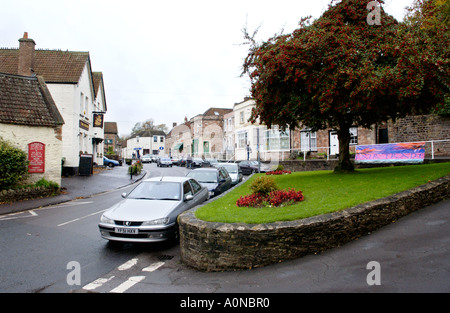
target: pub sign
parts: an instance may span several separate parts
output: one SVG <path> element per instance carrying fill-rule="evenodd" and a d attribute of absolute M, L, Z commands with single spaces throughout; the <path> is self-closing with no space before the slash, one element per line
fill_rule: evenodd
<path fill-rule="evenodd" d="M 30 173 L 44 173 L 45 171 L 45 144 L 44 144 L 40 142 L 33 142 L 28 144 L 28 162 L 29 160 L 28 171 Z"/>

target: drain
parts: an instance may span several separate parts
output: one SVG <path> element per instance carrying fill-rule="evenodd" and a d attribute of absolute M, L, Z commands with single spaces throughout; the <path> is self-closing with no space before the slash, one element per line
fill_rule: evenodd
<path fill-rule="evenodd" d="M 160 255 L 159 257 L 158 255 L 158 260 L 162 261 L 166 260 L 170 260 L 174 258 L 174 256 L 168 255 Z"/>

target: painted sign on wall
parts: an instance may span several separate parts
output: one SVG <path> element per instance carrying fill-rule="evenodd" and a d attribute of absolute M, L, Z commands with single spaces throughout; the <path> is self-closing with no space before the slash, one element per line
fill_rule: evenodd
<path fill-rule="evenodd" d="M 44 173 L 45 171 L 45 144 L 39 142 L 28 143 L 28 162 L 29 160 L 28 171 L 30 173 Z"/>
<path fill-rule="evenodd" d="M 425 153 L 425 142 L 415 142 L 411 143 L 400 143 L 386 144 L 370 145 L 356 146 L 356 154 L 355 159 L 356 163 L 420 163 L 424 161 Z"/>

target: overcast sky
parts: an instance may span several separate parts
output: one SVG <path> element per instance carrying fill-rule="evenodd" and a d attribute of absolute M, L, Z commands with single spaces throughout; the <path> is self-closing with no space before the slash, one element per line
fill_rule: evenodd
<path fill-rule="evenodd" d="M 283 29 L 286 34 L 297 28 L 299 19 L 310 15 L 317 19 L 325 11 L 331 0 L 279 0 L 275 1 L 255 0 L 224 1 L 184 0 L 161 1 L 115 0 L 30 0 L 12 1 L 0 0 L 0 47 L 18 47 L 18 40 L 26 31 L 35 40 L 37 49 L 57 49 L 75 51 L 89 51 L 93 70 L 103 72 L 104 76 L 108 110 L 104 120 L 117 122 L 120 136 L 129 134 L 136 123 L 152 118 L 156 124 L 166 124 L 170 131 L 173 122 L 182 123 L 185 116 L 189 119 L 211 107 L 232 108 L 234 103 L 241 102 L 249 93 L 249 83 L 245 77 L 240 77 L 241 69 L 248 47 L 239 44 L 244 41 L 242 31 L 245 25 L 252 31 L 261 26 L 256 39 L 265 40 Z M 384 10 L 399 20 L 403 20 L 405 7 L 411 4 L 413 0 L 385 0 Z"/>

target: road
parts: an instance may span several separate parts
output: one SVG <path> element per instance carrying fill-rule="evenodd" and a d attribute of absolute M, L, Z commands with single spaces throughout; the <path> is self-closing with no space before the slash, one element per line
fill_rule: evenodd
<path fill-rule="evenodd" d="M 183 265 L 180 260 L 179 246 L 175 244 L 125 244 L 111 245 L 100 237 L 97 224 L 102 212 L 121 199 L 120 194 L 133 188 L 128 187 L 84 199 L 80 199 L 60 205 L 43 208 L 8 216 L 0 216 L 0 292 L 44 293 L 89 292 L 139 293 L 144 292 L 194 293 L 325 292 L 450 292 L 450 247 L 449 216 L 450 199 L 414 213 L 367 236 L 338 248 L 314 255 L 254 270 L 233 272 L 207 273 L 198 272 Z M 183 175 L 188 171 L 184 168 L 156 168 L 156 164 L 146 164 L 145 168 L 150 170 L 151 176 L 168 175 Z M 79 275 L 80 281 L 72 280 L 74 273 Z M 367 267 L 374 260 L 379 267 Z M 73 264 L 80 266 L 79 270 Z"/>

